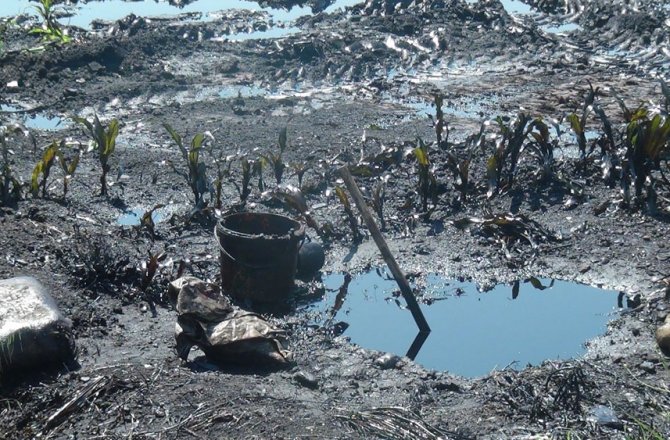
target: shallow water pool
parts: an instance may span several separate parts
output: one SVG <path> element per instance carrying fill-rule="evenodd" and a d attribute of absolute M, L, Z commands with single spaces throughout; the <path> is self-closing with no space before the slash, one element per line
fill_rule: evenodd
<path fill-rule="evenodd" d="M 604 290 L 571 282 L 534 279 L 530 281 L 518 283 L 518 290 L 511 285 L 500 285 L 487 292 L 479 292 L 473 283 L 448 280 L 432 275 L 426 278 L 427 286 L 423 296 L 432 304 L 422 304 L 421 308 L 432 330 L 416 355 L 415 360 L 427 368 L 446 371 L 467 377 L 477 377 L 505 367 L 522 368 L 530 364 L 536 365 L 548 359 L 567 359 L 577 357 L 585 352 L 585 342 L 605 332 L 608 322 L 616 316 L 617 292 Z M 327 293 L 321 302 L 309 307 L 322 323 L 342 321 L 348 325 L 344 333 L 354 343 L 367 348 L 403 355 L 407 354 L 417 335 L 417 328 L 410 312 L 401 306 L 403 299 L 393 296 L 398 287 L 395 282 L 384 274 L 371 271 L 354 277 L 343 296 L 341 290 L 344 278 L 342 274 L 329 275 L 323 280 Z M 333 309 L 338 300 L 344 299 L 339 310 Z"/>
<path fill-rule="evenodd" d="M 92 21 L 96 19 L 107 21 L 118 20 L 130 14 L 146 17 L 157 16 L 166 16 L 184 13 L 200 13 L 205 21 L 213 12 L 237 9 L 243 9 L 253 11 L 267 11 L 274 21 L 292 21 L 302 16 L 311 15 L 311 9 L 307 7 L 294 7 L 289 10 L 277 8 L 263 8 L 256 2 L 244 0 L 198 0 L 182 7 L 173 6 L 166 1 L 158 1 L 150 0 L 142 1 L 106 0 L 104 1 L 91 1 L 68 7 L 67 10 L 73 12 L 73 16 L 63 18 L 59 21 L 64 24 L 89 29 Z M 1 0 L 0 5 L 0 17 L 24 14 L 37 15 L 34 7 L 37 3 L 26 0 Z M 361 3 L 362 0 L 337 0 L 325 9 L 325 12 L 332 12 L 338 9 Z"/>

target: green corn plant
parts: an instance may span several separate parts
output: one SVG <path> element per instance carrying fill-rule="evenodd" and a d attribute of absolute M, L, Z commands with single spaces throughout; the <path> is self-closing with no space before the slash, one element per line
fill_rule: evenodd
<path fill-rule="evenodd" d="M 250 185 L 251 180 L 252 176 L 252 164 L 246 157 L 242 157 L 241 160 L 242 175 L 241 178 L 241 186 L 234 182 L 233 183 L 239 193 L 240 199 L 244 204 L 251 192 Z"/>
<path fill-rule="evenodd" d="M 261 156 L 262 161 L 272 166 L 273 171 L 277 185 L 281 185 L 283 174 L 287 166 L 283 161 L 282 155 L 287 147 L 287 127 L 283 127 L 280 131 L 278 140 L 279 152 L 275 153 L 269 152 L 265 155 Z M 264 166 L 264 163 L 259 166 Z"/>
<path fill-rule="evenodd" d="M 546 180 L 551 179 L 554 175 L 555 162 L 554 153 L 558 143 L 558 137 L 552 141 L 548 125 L 541 118 L 537 118 L 529 124 L 531 140 L 527 145 L 528 150 L 538 163 L 539 167 L 540 180 Z"/>
<path fill-rule="evenodd" d="M 258 178 L 258 188 L 261 192 L 265 191 L 266 187 L 264 180 L 264 170 L 267 163 L 266 159 L 262 156 L 257 159 L 252 161 L 251 165 L 252 167 L 252 174 Z"/>
<path fill-rule="evenodd" d="M 429 200 L 431 200 L 435 203 L 437 200 L 437 181 L 435 175 L 431 169 L 431 165 L 428 150 L 428 146 L 419 138 L 413 152 L 417 160 L 418 186 L 418 191 L 421 197 L 422 209 L 424 213 L 424 219 L 427 221 L 431 213 L 429 210 Z"/>
<path fill-rule="evenodd" d="M 585 132 L 586 117 L 585 116 L 589 113 L 583 112 L 581 118 L 574 113 L 568 114 L 567 119 L 570 123 L 571 128 L 575 134 L 577 141 L 580 154 L 580 159 L 583 160 L 586 156 L 586 152 L 587 146 Z"/>
<path fill-rule="evenodd" d="M 518 162 L 528 134 L 526 130 L 527 125 L 531 121 L 531 117 L 523 112 L 520 112 L 515 119 L 511 129 L 502 125 L 506 143 L 505 157 L 509 158 L 509 166 L 507 182 L 510 186 L 513 182 Z M 497 123 L 501 124 L 501 118 L 499 118 Z"/>
<path fill-rule="evenodd" d="M 460 199 L 462 202 L 466 202 L 468 193 L 470 186 L 470 165 L 472 158 L 472 149 L 468 148 L 466 157 L 459 159 L 453 152 L 447 152 L 447 166 L 451 171 L 454 178 L 454 187 L 460 192 Z"/>
<path fill-rule="evenodd" d="M 110 156 L 114 153 L 116 145 L 116 140 L 119 133 L 119 123 L 116 118 L 112 119 L 106 129 L 102 124 L 96 114 L 92 123 L 83 118 L 75 117 L 72 119 L 77 123 L 82 124 L 86 129 L 87 133 L 93 142 L 98 152 L 98 156 L 102 171 L 100 180 L 101 186 L 101 195 L 107 195 L 107 175 L 111 168 L 109 161 Z"/>
<path fill-rule="evenodd" d="M 609 119 L 602 107 L 598 103 L 594 103 L 593 110 L 597 117 L 601 122 L 603 126 L 603 130 L 604 134 L 599 137 L 596 141 L 596 145 L 600 146 L 602 165 L 601 163 L 603 181 L 611 184 L 614 177 L 613 171 L 619 166 L 619 161 L 617 155 L 617 147 L 618 143 L 615 137 L 615 132 Z"/>
<path fill-rule="evenodd" d="M 171 164 L 174 171 L 178 174 L 185 178 L 190 187 L 194 197 L 194 204 L 196 208 L 200 208 L 204 206 L 204 196 L 208 190 L 209 186 L 206 174 L 206 167 L 205 163 L 200 161 L 200 153 L 203 148 L 205 137 L 205 133 L 197 133 L 192 139 L 189 149 L 184 144 L 182 138 L 168 123 L 162 124 L 179 148 L 183 158 L 187 165 L 188 171 L 188 175 L 178 170 Z"/>
<path fill-rule="evenodd" d="M 38 14 L 42 20 L 40 27 L 33 28 L 28 32 L 31 34 L 35 34 L 40 35 L 43 41 L 50 42 L 55 42 L 63 44 L 69 43 L 71 41 L 71 37 L 61 27 L 57 20 L 55 8 L 56 6 L 53 0 L 39 0 L 39 5 L 34 6 Z"/>
<path fill-rule="evenodd" d="M 580 154 L 580 160 L 583 161 L 592 151 L 587 152 L 586 127 L 588 117 L 593 110 L 595 99 L 598 93 L 598 89 L 594 89 L 591 83 L 589 82 L 589 89 L 584 100 L 581 113 L 579 116 L 574 112 L 568 115 L 567 119 L 570 123 L 571 129 L 575 134 L 577 141 Z"/>
<path fill-rule="evenodd" d="M 72 158 L 68 160 L 63 152 L 65 144 L 63 141 L 59 147 L 58 156 L 58 161 L 61 166 L 63 173 L 63 198 L 67 197 L 69 182 L 74 174 L 79 164 L 81 156 L 81 150 L 77 149 L 76 153 Z"/>
<path fill-rule="evenodd" d="M 156 237 L 155 229 L 154 212 L 166 206 L 163 204 L 159 204 L 148 210 L 144 213 L 140 219 L 139 228 L 143 228 L 147 230 L 152 238 Z"/>
<path fill-rule="evenodd" d="M 527 127 L 532 118 L 523 112 L 520 112 L 510 125 L 506 124 L 505 118 L 498 116 L 496 120 L 501 133 L 500 137 L 497 141 L 494 153 L 487 161 L 487 166 L 486 170 L 488 183 L 488 188 L 487 195 L 490 199 L 497 190 L 499 190 L 502 186 L 505 173 L 507 177 L 504 183 L 507 188 L 513 184 L 519 160 L 529 133 L 531 129 Z"/>
<path fill-rule="evenodd" d="M 270 152 L 263 156 L 262 155 L 262 160 L 271 165 L 277 185 L 281 184 L 286 165 L 283 161 L 281 152 L 277 154 Z"/>
<path fill-rule="evenodd" d="M 473 154 L 475 149 L 484 147 L 486 123 L 481 125 L 479 132 L 468 137 L 465 142 L 466 148 L 466 153 L 465 157 L 459 159 L 453 151 L 447 151 L 447 167 L 451 170 L 454 180 L 454 186 L 460 193 L 460 198 L 461 202 L 466 202 L 468 193 L 471 187 L 470 178 L 470 166 Z"/>
<path fill-rule="evenodd" d="M 302 185 L 305 173 L 311 168 L 311 164 L 304 162 L 297 162 L 290 165 L 294 176 L 298 177 L 298 189 L 302 189 Z"/>
<path fill-rule="evenodd" d="M 307 225 L 315 230 L 321 237 L 325 237 L 323 228 L 320 226 L 312 216 L 306 200 L 301 190 L 289 185 L 285 187 L 276 189 L 272 192 L 274 197 L 280 200 L 290 207 L 298 212 Z"/>
<path fill-rule="evenodd" d="M 40 185 L 42 188 L 42 198 L 47 198 L 47 181 L 50 174 L 50 170 L 60 153 L 60 148 L 64 146 L 64 141 L 61 141 L 60 145 L 54 140 L 51 145 L 47 147 L 42 156 L 41 160 L 36 165 L 33 170 L 31 178 L 31 190 L 34 198 L 38 196 Z M 42 175 L 41 182 L 39 179 L 40 175 Z"/>
<path fill-rule="evenodd" d="M 337 186 L 335 188 L 335 192 L 346 213 L 353 235 L 353 239 L 354 243 L 360 243 L 362 240 L 362 236 L 358 227 L 358 223 L 352 208 L 352 206 L 346 193 L 341 187 Z"/>
<path fill-rule="evenodd" d="M 657 114 L 651 120 L 647 117 L 635 119 L 628 123 L 626 131 L 626 161 L 629 166 L 629 171 L 634 178 L 635 194 L 639 200 L 644 185 L 649 181 L 648 192 L 648 197 L 654 197 L 655 193 L 652 171 L 660 168 L 660 159 L 670 159 L 670 148 L 667 144 L 670 140 L 670 118 Z"/>
<path fill-rule="evenodd" d="M 620 96 L 616 95 L 615 96 L 618 104 L 622 112 L 622 115 L 625 123 L 629 123 L 633 121 L 642 119 L 647 118 L 649 114 L 649 110 L 643 105 L 645 104 L 640 104 L 636 109 L 630 110 L 627 106 L 624 100 Z"/>
<path fill-rule="evenodd" d="M 142 275 L 140 286 L 141 291 L 144 292 L 149 288 L 153 281 L 157 273 L 161 266 L 160 262 L 166 259 L 167 255 L 164 251 L 154 254 L 149 250 L 147 260 L 141 262 L 140 267 Z"/>

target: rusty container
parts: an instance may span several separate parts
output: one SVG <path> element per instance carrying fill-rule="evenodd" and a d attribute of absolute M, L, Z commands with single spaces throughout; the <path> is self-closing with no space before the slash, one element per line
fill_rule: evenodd
<path fill-rule="evenodd" d="M 245 212 L 227 215 L 216 224 L 215 233 L 220 249 L 220 262 L 222 285 L 223 290 L 237 299 L 250 300 L 255 303 L 280 303 L 286 300 L 293 290 L 299 249 L 305 237 L 305 227 L 299 222 L 283 215 Z"/>

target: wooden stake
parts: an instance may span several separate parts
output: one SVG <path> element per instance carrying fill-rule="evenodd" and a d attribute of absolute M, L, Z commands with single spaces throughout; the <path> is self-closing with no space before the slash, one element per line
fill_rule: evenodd
<path fill-rule="evenodd" d="M 387 244 L 373 218 L 368 207 L 365 202 L 364 198 L 347 167 L 346 166 L 339 169 L 339 173 L 342 177 L 348 190 L 360 212 L 380 252 L 396 281 L 417 325 L 419 329 L 420 333 L 429 333 L 431 330 L 425 318 L 404 274 L 392 254 Z"/>

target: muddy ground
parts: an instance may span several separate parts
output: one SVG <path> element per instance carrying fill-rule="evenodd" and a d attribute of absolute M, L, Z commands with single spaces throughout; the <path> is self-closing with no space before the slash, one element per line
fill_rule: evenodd
<path fill-rule="evenodd" d="M 75 41 L 38 50 L 39 39 L 24 32 L 32 23 L 23 18 L 6 27 L 0 70 L 1 98 L 19 111 L 4 114 L 5 125 L 35 112 L 64 118 L 57 132 L 37 129 L 10 137 L 12 172 L 26 183 L 46 144 L 66 138 L 69 151 L 88 142 L 83 130 L 67 120 L 70 115 L 120 119 L 120 136 L 111 164 L 109 195 L 99 196 L 100 167 L 95 152 L 85 154 L 63 198 L 61 170 L 54 165 L 46 197 L 25 196 L 0 210 L 0 276 L 34 275 L 50 287 L 66 315 L 74 322 L 80 369 L 7 378 L 0 395 L 0 437 L 5 438 L 514 438 L 668 438 L 670 432 L 669 362 L 655 345 L 654 332 L 669 311 L 666 293 L 670 271 L 668 188 L 658 185 L 658 203 L 623 203 L 619 184 L 602 180 L 601 159 L 595 154 L 585 161 L 558 151 L 551 178 L 539 179 L 535 162 L 522 156 L 515 181 L 487 197 L 486 154 L 473 155 L 466 200 L 461 200 L 444 151 L 433 145 L 430 152 L 439 186 L 435 209 L 426 222 L 417 190 L 417 160 L 405 151 L 420 137 L 431 143 L 436 138 L 433 122 L 416 111 L 418 102 L 428 108 L 434 94 L 444 95 L 452 151 L 461 155 L 483 121 L 523 111 L 549 120 L 580 109 L 591 84 L 599 89 L 598 100 L 618 128 L 623 120 L 614 96 L 621 96 L 632 108 L 649 100 L 664 104 L 658 79 L 667 73 L 669 13 L 659 2 L 534 2 L 533 14 L 513 18 L 499 2 L 425 1 L 370 1 L 346 12 L 301 18 L 295 25 L 300 31 L 275 40 L 234 40 L 227 36 L 272 25 L 267 16 L 238 12 L 213 21 L 127 19 L 98 25 L 95 31 L 69 30 Z M 354 245 L 346 214 L 333 192 L 338 166 L 361 163 L 384 147 L 392 151 L 370 176 L 356 177 L 367 193 L 386 176 L 385 235 L 402 268 L 419 283 L 429 273 L 472 279 L 484 288 L 538 275 L 623 291 L 633 302 L 580 359 L 496 371 L 476 381 L 424 369 L 405 357 L 393 367 L 379 360 L 381 353 L 353 346 L 332 327 L 315 325 L 298 311 L 269 318 L 288 333 L 296 365 L 282 371 L 213 365 L 196 353 L 185 364 L 175 356 L 174 315 L 163 294 L 184 260 L 189 274 L 216 281 L 219 252 L 212 233 L 217 217 L 239 207 L 240 158 L 276 150 L 280 129 L 289 127 L 285 163 L 310 164 L 302 188 L 315 221 L 329 226 L 325 272 L 358 271 L 384 264 L 364 226 L 362 243 Z M 188 140 L 198 131 L 213 135 L 203 156 L 213 179 L 216 159 L 231 155 L 231 175 L 223 184 L 222 207 L 193 213 L 192 194 L 180 172 L 186 166 L 162 124 L 169 123 Z M 543 228 L 535 247 L 515 236 L 499 238 L 476 229 L 457 229 L 455 220 L 492 213 L 524 214 Z M 147 209 L 165 204 L 155 230 L 119 225 L 116 220 L 129 209 Z M 245 209 L 280 212 L 296 217 L 298 213 L 258 190 L 256 176 Z M 163 250 L 167 256 L 158 276 L 142 291 L 142 261 Z M 69 399 L 88 392 L 73 413 L 50 419 Z M 580 26 L 565 35 L 547 32 L 540 25 L 569 23 Z M 495 124 L 488 125 L 484 150 L 495 145 Z M 575 139 L 567 127 L 560 146 L 575 149 Z M 617 417 L 598 420 L 592 415 L 602 405 Z M 298 179 L 289 167 L 282 183 L 298 186 Z M 263 173 L 268 190 L 276 187 L 271 169 Z M 319 290 L 317 280 L 299 284 L 305 292 Z M 601 123 L 591 116 L 588 127 L 602 133 Z"/>

